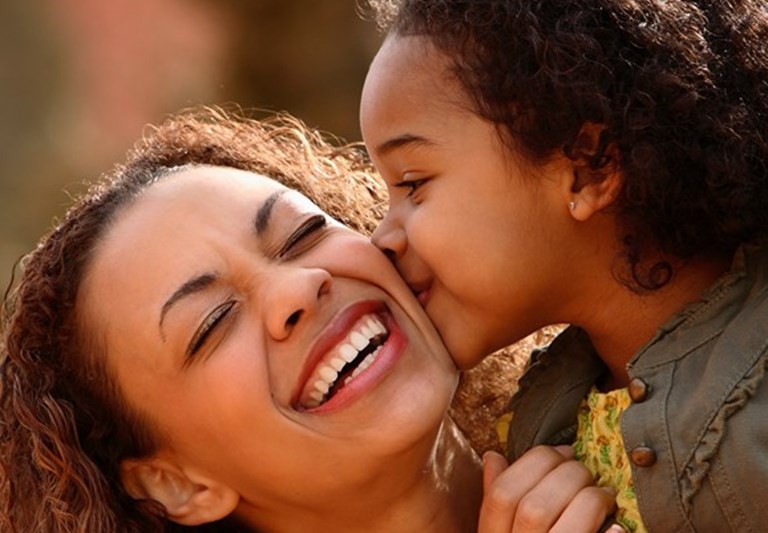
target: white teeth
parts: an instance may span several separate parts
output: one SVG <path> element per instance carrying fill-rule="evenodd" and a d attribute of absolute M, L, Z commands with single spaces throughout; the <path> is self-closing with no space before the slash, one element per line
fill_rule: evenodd
<path fill-rule="evenodd" d="M 309 395 L 311 399 L 315 401 L 319 404 L 323 400 L 324 396 L 324 394 L 323 394 L 318 391 L 311 391 Z"/>
<path fill-rule="evenodd" d="M 368 326 L 373 330 L 374 334 L 382 334 L 386 332 L 386 330 L 382 323 L 376 317 L 371 317 L 368 321 Z"/>
<path fill-rule="evenodd" d="M 380 335 L 387 333 L 387 329 L 379 318 L 375 315 L 369 315 L 360 319 L 355 328 L 349 335 L 345 342 L 338 345 L 336 354 L 319 366 L 312 389 L 308 394 L 308 398 L 304 402 L 306 407 L 311 408 L 317 407 L 325 401 L 328 393 L 333 386 L 346 365 L 360 356 L 360 352 L 369 346 L 371 340 Z M 376 357 L 381 350 L 379 345 L 372 353 L 368 354 L 352 372 L 344 380 L 345 385 L 366 369 L 375 361 Z"/>
<path fill-rule="evenodd" d="M 338 373 L 332 368 L 330 366 L 324 365 L 319 370 L 319 374 L 321 378 L 325 381 L 329 383 L 333 383 L 336 379 L 338 377 Z"/>
<path fill-rule="evenodd" d="M 314 384 L 315 389 L 322 395 L 326 394 L 329 390 L 330 389 L 330 385 L 325 381 L 321 379 L 317 380 Z"/>
<path fill-rule="evenodd" d="M 339 355 L 347 362 L 351 362 L 356 358 L 358 354 L 358 350 L 354 348 L 351 344 L 344 344 L 339 347 Z"/>
<path fill-rule="evenodd" d="M 350 336 L 350 341 L 353 346 L 358 350 L 362 350 L 368 346 L 369 339 L 364 336 L 360 333 L 355 331 Z"/>
<path fill-rule="evenodd" d="M 368 355 L 352 373 L 352 374 L 343 381 L 346 386 L 349 382 L 356 377 L 366 369 L 375 361 L 377 356 L 381 350 L 381 347 L 378 347 L 375 351 Z"/>

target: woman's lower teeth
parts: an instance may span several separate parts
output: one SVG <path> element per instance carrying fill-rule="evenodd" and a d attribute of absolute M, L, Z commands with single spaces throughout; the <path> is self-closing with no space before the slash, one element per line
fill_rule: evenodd
<path fill-rule="evenodd" d="M 356 368 L 343 381 L 343 386 L 347 385 L 374 362 L 382 347 L 378 346 L 373 352 L 366 356 Z M 332 395 L 328 393 L 333 387 L 334 384 L 326 384 L 322 388 L 329 387 L 325 392 L 317 389 L 310 394 L 311 399 L 316 403 L 315 407 L 320 405 L 328 401 Z M 314 407 L 311 404 L 310 407 Z"/>

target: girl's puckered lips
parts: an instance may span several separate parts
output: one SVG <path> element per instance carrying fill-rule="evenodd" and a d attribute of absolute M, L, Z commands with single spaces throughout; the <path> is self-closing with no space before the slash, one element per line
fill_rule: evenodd
<path fill-rule="evenodd" d="M 407 283 L 412 292 L 419 302 L 422 307 L 426 307 L 429 300 L 431 294 L 432 282 L 430 281 L 407 281 Z"/>

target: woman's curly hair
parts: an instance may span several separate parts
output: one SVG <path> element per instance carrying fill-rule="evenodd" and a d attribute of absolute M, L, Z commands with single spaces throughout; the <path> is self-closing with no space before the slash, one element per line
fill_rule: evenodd
<path fill-rule="evenodd" d="M 72 532 L 95 533 L 187 530 L 166 521 L 158 504 L 134 501 L 121 488 L 117 468 L 122 459 L 151 453 L 156 443 L 154 430 L 141 415 L 126 408 L 116 383 L 106 370 L 104 347 L 91 338 L 75 304 L 80 286 L 98 245 L 118 212 L 130 204 L 144 189 L 182 165 L 219 165 L 261 173 L 305 194 L 333 216 L 361 232 L 370 232 L 382 214 L 385 192 L 375 177 L 362 151 L 312 131 L 292 117 L 278 116 L 260 121 L 237 116 L 215 108 L 183 113 L 150 130 L 129 154 L 126 161 L 89 188 L 51 232 L 22 260 L 20 280 L 9 291 L 4 307 L 0 367 L 0 530 L 7 532 Z M 216 524 L 215 531 L 231 530 L 222 524 Z"/>
<path fill-rule="evenodd" d="M 731 253 L 741 242 L 766 238 L 768 225 L 768 2 L 759 0 L 367 0 L 380 27 L 400 36 L 425 36 L 451 59 L 453 72 L 475 104 L 477 114 L 498 125 L 501 135 L 535 163 L 559 153 L 584 162 L 598 177 L 601 165 L 611 164 L 606 147 L 614 146 L 624 183 L 614 208 L 624 227 L 623 244 L 637 289 L 652 289 L 665 283 L 669 275 L 655 276 L 653 268 L 643 276 L 634 268 L 643 262 L 643 252 L 655 250 L 685 259 L 694 255 Z M 585 123 L 605 127 L 596 150 L 579 151 L 577 139 Z"/>

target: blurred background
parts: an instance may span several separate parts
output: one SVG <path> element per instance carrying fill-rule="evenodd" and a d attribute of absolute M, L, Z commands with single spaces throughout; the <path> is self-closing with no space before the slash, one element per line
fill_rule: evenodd
<path fill-rule="evenodd" d="M 119 160 L 141 134 L 144 126 L 180 109 L 201 104 L 238 104 L 247 109 L 291 112 L 312 125 L 352 141 L 360 140 L 357 116 L 359 95 L 367 67 L 382 39 L 374 23 L 364 20 L 355 0 L 1 0 L 0 5 L 0 285 L 6 289 L 14 263 L 66 209 L 84 181 L 93 180 Z"/>

